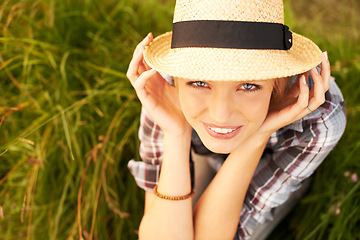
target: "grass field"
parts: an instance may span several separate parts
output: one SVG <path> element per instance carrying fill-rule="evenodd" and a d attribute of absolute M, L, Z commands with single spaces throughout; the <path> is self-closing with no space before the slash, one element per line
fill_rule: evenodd
<path fill-rule="evenodd" d="M 151 30 L 155 36 L 171 29 L 173 1 L 159 0 L 61 0 L 2 0 L 0 7 L 0 240 L 25 239 L 137 239 L 136 231 L 143 212 L 143 191 L 137 187 L 126 166 L 131 157 L 139 160 L 137 134 L 140 106 L 135 94 L 125 75 L 136 44 Z M 356 178 L 360 173 L 360 16 L 360 2 L 356 0 L 332 0 L 304 1 L 289 0 L 285 2 L 286 8 L 286 22 L 293 30 L 314 40 L 323 50 L 327 50 L 332 64 L 332 73 L 343 92 L 346 101 L 348 122 L 346 131 L 339 144 L 315 173 L 311 190 L 286 220 L 276 230 L 269 239 L 360 239 L 360 183 Z"/>

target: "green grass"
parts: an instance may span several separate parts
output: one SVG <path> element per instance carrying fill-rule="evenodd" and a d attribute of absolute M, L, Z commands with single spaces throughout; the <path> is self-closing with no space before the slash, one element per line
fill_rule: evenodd
<path fill-rule="evenodd" d="M 116 1 L 99 1 L 5 1 L 0 4 L 0 60 L 1 64 L 0 113 L 2 123 L 0 127 L 0 205 L 1 209 L 0 224 L 0 239 L 79 239 L 79 221 L 85 239 L 137 239 L 135 233 L 142 215 L 143 194 L 136 186 L 126 167 L 127 161 L 133 158 L 139 159 L 137 133 L 139 121 L 140 105 L 132 88 L 124 75 L 136 44 L 154 27 L 162 33 L 172 25 L 162 25 L 161 17 L 170 18 L 169 4 L 160 4 L 154 1 Z M 153 18 L 153 11 L 159 12 L 160 18 Z M 78 206 L 78 200 L 80 185 L 83 189 Z"/>
<path fill-rule="evenodd" d="M 125 75 L 136 44 L 151 30 L 155 36 L 171 29 L 173 1 L 156 0 L 62 0 L 3 0 L 0 5 L 0 239 L 80 239 L 80 230 L 84 239 L 137 239 L 136 231 L 143 212 L 143 191 L 137 187 L 126 166 L 129 159 L 134 158 L 139 160 L 137 134 L 140 106 L 135 94 Z M 342 140 L 315 174 L 311 190 L 286 220 L 276 230 L 270 239 L 360 239 L 360 183 L 353 183 L 349 177 L 344 177 L 344 171 L 360 174 L 360 126 L 360 90 L 358 86 L 360 66 L 360 17 L 360 6 L 356 0 L 300 1 L 286 1 L 286 20 L 293 30 L 311 38 L 324 50 L 328 51 L 332 66 L 332 72 L 345 97 L 348 113 L 348 125 Z M 335 215 L 336 208 L 340 208 L 340 213 Z"/>

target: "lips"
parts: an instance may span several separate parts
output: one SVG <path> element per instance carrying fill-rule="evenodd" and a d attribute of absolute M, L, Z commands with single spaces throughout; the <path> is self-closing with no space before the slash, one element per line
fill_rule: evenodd
<path fill-rule="evenodd" d="M 229 139 L 233 138 L 237 135 L 238 135 L 242 128 L 242 126 L 220 126 L 212 124 L 202 122 L 207 133 L 211 136 L 218 139 Z"/>
<path fill-rule="evenodd" d="M 225 134 L 233 132 L 235 129 L 223 128 L 214 128 L 210 127 L 211 130 L 217 133 L 220 133 Z"/>

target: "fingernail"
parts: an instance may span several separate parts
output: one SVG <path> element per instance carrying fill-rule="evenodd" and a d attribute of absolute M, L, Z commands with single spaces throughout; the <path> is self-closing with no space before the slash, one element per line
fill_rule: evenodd
<path fill-rule="evenodd" d="M 302 74 L 301 79 L 302 83 L 305 85 L 307 85 L 305 76 L 303 75 Z"/>
<path fill-rule="evenodd" d="M 152 35 L 151 31 L 146 37 L 146 41 L 148 41 L 149 40 L 151 35 Z"/>
<path fill-rule="evenodd" d="M 323 51 L 323 55 L 326 61 L 328 61 L 328 54 L 326 50 L 324 53 Z"/>

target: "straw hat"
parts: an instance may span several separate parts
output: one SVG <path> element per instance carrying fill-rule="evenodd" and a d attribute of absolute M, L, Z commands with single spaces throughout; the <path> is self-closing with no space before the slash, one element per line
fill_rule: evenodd
<path fill-rule="evenodd" d="M 173 23 L 173 31 L 157 36 L 144 52 L 144 58 L 148 65 L 161 73 L 176 77 L 204 80 L 225 81 L 237 81 L 271 79 L 290 76 L 305 72 L 317 66 L 321 61 L 321 51 L 317 45 L 310 40 L 296 33 L 291 33 L 284 24 L 284 13 L 282 0 L 191 0 L 177 0 L 175 8 Z"/>

